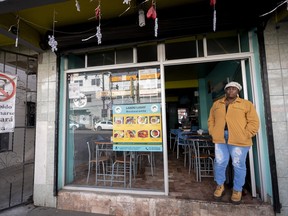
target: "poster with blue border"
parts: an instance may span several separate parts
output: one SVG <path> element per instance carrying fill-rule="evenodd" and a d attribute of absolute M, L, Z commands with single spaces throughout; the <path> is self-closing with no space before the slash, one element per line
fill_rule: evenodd
<path fill-rule="evenodd" d="M 154 103 L 150 104 L 141 104 L 113 105 L 113 151 L 145 151 L 162 152 L 162 132 L 161 109 L 161 103 Z"/>

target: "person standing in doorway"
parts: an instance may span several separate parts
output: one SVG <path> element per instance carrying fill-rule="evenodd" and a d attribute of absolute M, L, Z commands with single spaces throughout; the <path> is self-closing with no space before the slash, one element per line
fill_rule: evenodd
<path fill-rule="evenodd" d="M 242 89 L 242 86 L 236 82 L 229 82 L 225 87 L 225 97 L 214 102 L 210 110 L 208 121 L 208 127 L 209 133 L 212 137 L 213 142 L 215 146 L 214 175 L 214 179 L 217 184 L 217 188 L 214 192 L 214 198 L 218 200 L 224 195 L 225 190 L 224 183 L 226 180 L 226 169 L 228 165 L 231 156 L 234 173 L 233 180 L 233 190 L 231 198 L 232 203 L 239 204 L 242 198 L 242 189 L 245 183 L 246 173 L 246 160 L 247 154 L 252 144 L 252 137 L 255 136 L 259 129 L 259 118 L 253 104 L 248 100 L 243 99 L 239 97 L 239 93 Z"/>

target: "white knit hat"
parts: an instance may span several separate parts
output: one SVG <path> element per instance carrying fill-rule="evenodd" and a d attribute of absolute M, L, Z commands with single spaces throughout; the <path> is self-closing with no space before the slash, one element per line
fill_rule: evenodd
<path fill-rule="evenodd" d="M 230 82 L 227 84 L 226 85 L 224 89 L 224 90 L 229 87 L 236 87 L 240 92 L 242 89 L 241 83 L 240 85 L 238 82 L 237 82 Z"/>

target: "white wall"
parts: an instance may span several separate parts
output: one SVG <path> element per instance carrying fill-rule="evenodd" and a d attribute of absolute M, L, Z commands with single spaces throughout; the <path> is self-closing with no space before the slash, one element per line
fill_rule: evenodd
<path fill-rule="evenodd" d="M 35 167 L 34 190 L 34 204 L 39 206 L 56 207 L 56 197 L 53 196 L 54 178 L 55 138 L 56 112 L 55 114 L 56 104 L 56 68 L 56 57 L 55 53 L 49 51 L 39 56 L 38 74 L 37 91 L 37 106 L 36 135 L 35 158 Z"/>
<path fill-rule="evenodd" d="M 273 128 L 275 151 L 279 189 L 280 201 L 282 205 L 281 214 L 278 214 L 288 216 L 288 84 L 288 34 L 288 22 L 278 23 L 276 28 L 275 18 L 272 18 L 265 30 L 265 45 L 267 61 L 268 77 L 270 96 Z"/>

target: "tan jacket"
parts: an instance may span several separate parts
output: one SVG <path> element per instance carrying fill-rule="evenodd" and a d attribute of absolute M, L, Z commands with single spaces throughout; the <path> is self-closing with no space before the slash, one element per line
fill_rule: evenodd
<path fill-rule="evenodd" d="M 228 130 L 229 132 L 228 143 L 233 145 L 242 146 L 252 146 L 252 137 L 255 136 L 259 129 L 259 119 L 253 104 L 249 101 L 238 97 L 234 102 L 230 104 L 226 114 L 225 98 L 220 99 L 214 102 L 210 110 L 210 114 L 208 120 L 208 127 L 209 133 L 212 137 L 214 143 L 225 143 L 224 134 L 225 123 L 227 122 Z"/>

